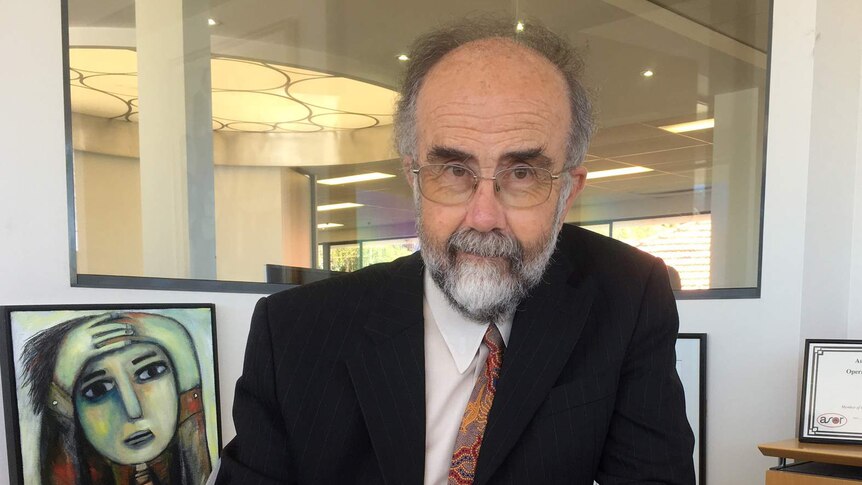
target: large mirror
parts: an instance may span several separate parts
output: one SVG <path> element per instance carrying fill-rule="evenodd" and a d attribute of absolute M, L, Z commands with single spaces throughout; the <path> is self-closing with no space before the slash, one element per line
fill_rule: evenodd
<path fill-rule="evenodd" d="M 769 0 L 702 0 L 452 1 L 174 0 L 67 0 L 69 115 L 74 188 L 73 279 L 79 283 L 147 287 L 149 281 L 173 282 L 191 288 L 202 282 L 299 284 L 406 255 L 418 249 L 412 196 L 392 146 L 392 110 L 407 48 L 417 33 L 459 16 L 485 11 L 511 16 L 513 29 L 525 28 L 522 19 L 538 19 L 580 47 L 587 64 L 586 84 L 593 90 L 599 127 L 585 163 L 590 172 L 587 189 L 565 220 L 627 242 L 666 260 L 679 293 L 756 296 L 758 286 L 767 75 Z"/>

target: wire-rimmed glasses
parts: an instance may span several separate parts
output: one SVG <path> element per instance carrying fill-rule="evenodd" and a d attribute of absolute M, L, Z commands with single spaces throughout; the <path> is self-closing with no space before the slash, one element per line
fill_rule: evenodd
<path fill-rule="evenodd" d="M 498 170 L 492 177 L 482 177 L 466 166 L 458 164 L 428 164 L 412 170 L 417 176 L 420 193 L 428 200 L 445 205 L 457 205 L 468 201 L 476 190 L 480 180 L 489 180 L 493 182 L 496 195 L 504 205 L 515 208 L 529 208 L 543 203 L 549 198 L 554 181 L 561 176 L 543 168 L 521 165 Z"/>

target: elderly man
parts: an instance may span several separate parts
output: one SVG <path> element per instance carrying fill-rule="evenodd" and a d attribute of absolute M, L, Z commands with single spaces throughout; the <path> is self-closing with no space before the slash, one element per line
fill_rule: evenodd
<path fill-rule="evenodd" d="M 264 298 L 254 312 L 243 374 L 237 384 L 234 417 L 238 435 L 225 449 L 217 483 L 256 484 L 309 483 L 469 484 L 502 483 L 527 484 L 656 483 L 693 484 L 692 434 L 685 418 L 683 392 L 675 370 L 674 348 L 679 319 L 663 262 L 625 245 L 562 223 L 565 215 L 585 185 L 586 170 L 581 166 L 592 130 L 590 104 L 579 81 L 580 61 L 566 43 L 538 25 L 516 32 L 509 22 L 468 21 L 422 36 L 413 49 L 396 117 L 396 140 L 416 202 L 422 253 Z"/>

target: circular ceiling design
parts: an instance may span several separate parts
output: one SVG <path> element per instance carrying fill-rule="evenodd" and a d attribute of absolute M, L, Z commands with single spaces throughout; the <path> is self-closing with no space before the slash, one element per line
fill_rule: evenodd
<path fill-rule="evenodd" d="M 287 123 L 280 123 L 276 124 L 277 131 L 298 132 L 313 132 L 320 131 L 324 128 L 322 126 L 310 123 L 294 122 L 289 122 Z"/>
<path fill-rule="evenodd" d="M 259 63 L 241 61 L 232 59 L 216 58 L 211 61 L 212 83 L 212 90 L 262 91 L 277 89 L 285 86 L 289 81 L 288 77 L 281 71 Z"/>
<path fill-rule="evenodd" d="M 382 109 L 394 105 L 397 94 L 392 90 L 366 83 L 358 82 L 347 78 L 331 76 L 333 77 L 314 78 L 291 83 L 288 87 L 288 94 L 294 98 L 311 106 L 320 107 L 333 110 L 367 114 L 390 114 L 392 109 Z"/>
<path fill-rule="evenodd" d="M 128 49 L 100 48 L 71 48 L 69 52 L 69 60 L 71 68 L 81 71 L 104 73 L 137 73 L 137 57 L 135 51 Z"/>
<path fill-rule="evenodd" d="M 358 129 L 391 124 L 396 91 L 342 76 L 284 65 L 252 60 L 214 57 L 211 62 L 213 131 L 269 132 L 310 132 Z M 71 48 L 69 82 L 72 88 L 72 112 L 138 123 L 138 92 L 136 51 L 129 49 L 93 48 Z"/>
<path fill-rule="evenodd" d="M 137 96 L 138 89 L 137 86 L 137 76 L 128 74 L 101 74 L 84 77 L 81 82 L 84 86 L 114 94 L 125 96 Z"/>
<path fill-rule="evenodd" d="M 311 121 L 325 128 L 340 129 L 356 129 L 374 126 L 378 122 L 375 118 L 371 116 L 359 114 L 343 113 L 326 113 L 312 116 Z"/>
<path fill-rule="evenodd" d="M 214 118 L 233 121 L 273 123 L 297 121 L 307 118 L 310 113 L 309 107 L 289 98 L 263 92 L 231 91 L 214 91 L 212 95 L 212 109 Z"/>
<path fill-rule="evenodd" d="M 229 123 L 225 126 L 231 131 L 261 132 L 267 132 L 273 130 L 273 126 L 269 124 L 262 123 L 244 122 L 232 122 L 234 123 Z"/>
<path fill-rule="evenodd" d="M 71 99 L 71 107 L 72 111 L 102 118 L 115 118 L 124 116 L 130 111 L 128 105 L 124 100 L 110 94 L 101 91 L 80 86 L 73 84 L 70 89 Z"/>

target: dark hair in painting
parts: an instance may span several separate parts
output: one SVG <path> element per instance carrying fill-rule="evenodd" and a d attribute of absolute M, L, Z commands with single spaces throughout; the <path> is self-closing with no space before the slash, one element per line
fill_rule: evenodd
<path fill-rule="evenodd" d="M 43 414 L 47 406 L 50 386 L 56 363 L 57 354 L 54 350 L 58 349 L 69 330 L 91 318 L 90 315 L 69 320 L 41 332 L 29 339 L 24 347 L 22 354 L 22 360 L 25 378 L 24 383 L 29 386 L 29 393 L 30 401 L 36 414 Z"/>
<path fill-rule="evenodd" d="M 42 483 L 58 485 L 106 485 L 120 483 L 135 483 L 135 473 L 139 471 L 134 465 L 116 463 L 100 453 L 88 439 L 75 406 L 74 394 L 78 392 L 80 373 L 87 364 L 82 367 L 63 370 L 75 372 L 75 389 L 60 389 L 55 380 L 55 371 L 67 362 L 58 362 L 60 350 L 71 332 L 100 318 L 102 322 L 121 323 L 128 327 L 128 334 L 123 333 L 118 339 L 130 346 L 140 342 L 156 345 L 163 350 L 168 359 L 179 403 L 177 426 L 165 449 L 146 464 L 146 473 L 153 484 L 198 485 L 206 479 L 211 469 L 206 441 L 206 428 L 202 403 L 198 364 L 194 349 L 187 331 L 178 321 L 161 315 L 142 313 L 115 313 L 80 317 L 65 321 L 39 332 L 26 341 L 22 352 L 23 382 L 28 388 L 28 395 L 32 409 L 40 421 L 39 440 L 39 464 Z M 186 362 L 193 362 L 196 379 L 186 379 L 186 389 L 178 384 L 180 371 L 175 362 L 178 349 L 185 354 Z M 174 339 L 169 335 L 147 334 L 146 325 L 156 322 L 173 333 Z M 98 351 L 86 362 L 95 361 L 112 352 L 106 351 L 99 355 Z"/>

